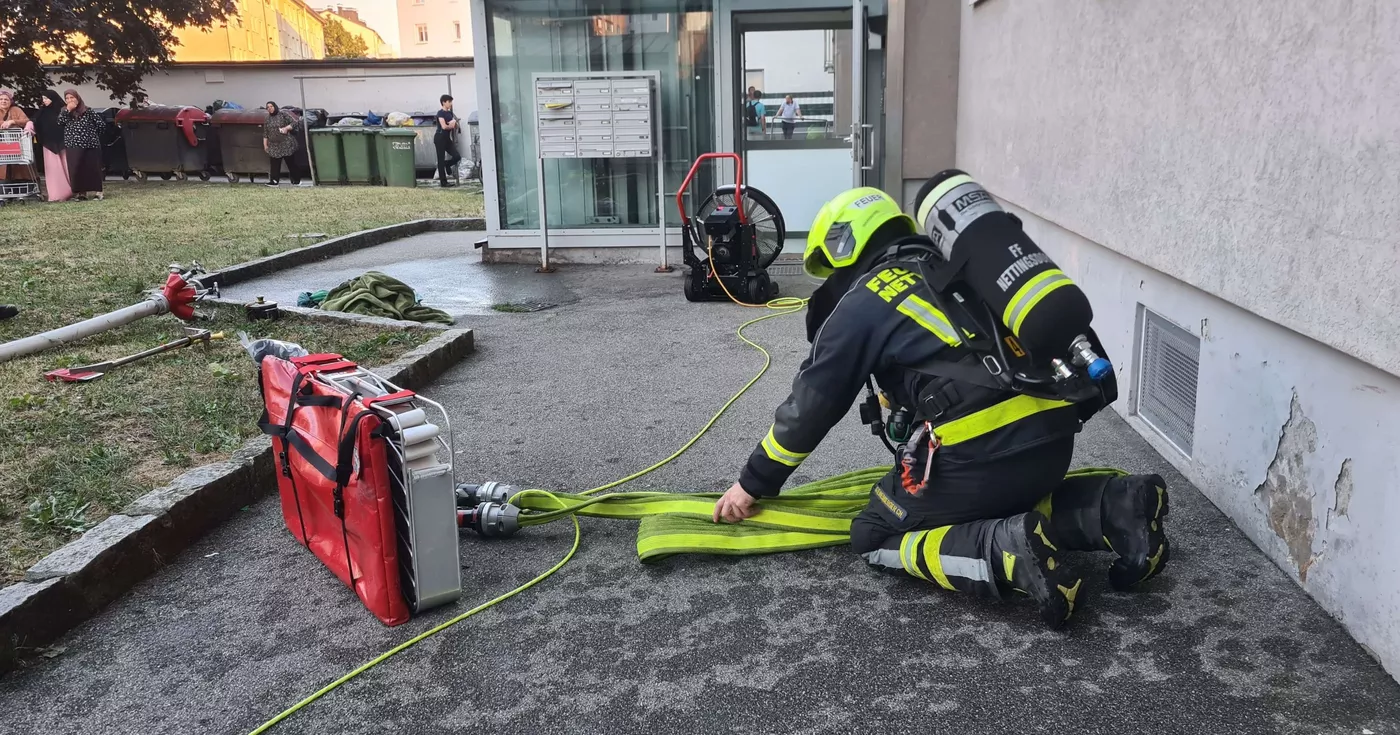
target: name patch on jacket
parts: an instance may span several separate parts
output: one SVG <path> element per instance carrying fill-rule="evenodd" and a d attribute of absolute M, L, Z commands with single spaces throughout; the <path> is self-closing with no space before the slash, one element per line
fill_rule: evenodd
<path fill-rule="evenodd" d="M 876 486 L 873 491 L 876 498 L 892 513 L 901 521 L 905 519 L 908 512 L 886 495 L 880 487 Z"/>
<path fill-rule="evenodd" d="M 914 273 L 902 268 L 892 267 L 881 271 L 867 283 L 867 288 L 878 295 L 887 302 L 892 302 L 894 298 L 909 288 L 915 281 L 916 277 Z"/>

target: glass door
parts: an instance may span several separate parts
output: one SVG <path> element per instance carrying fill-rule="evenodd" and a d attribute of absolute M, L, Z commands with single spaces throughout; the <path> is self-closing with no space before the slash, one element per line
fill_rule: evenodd
<path fill-rule="evenodd" d="M 853 60 L 851 11 L 827 11 L 772 13 L 736 13 L 732 78 L 739 97 L 734 123 L 736 148 L 745 159 L 745 181 L 774 200 L 783 217 L 788 235 L 786 252 L 800 252 L 807 232 L 821 205 L 849 187 L 856 174 L 852 131 L 853 113 L 859 103 L 857 75 Z"/>

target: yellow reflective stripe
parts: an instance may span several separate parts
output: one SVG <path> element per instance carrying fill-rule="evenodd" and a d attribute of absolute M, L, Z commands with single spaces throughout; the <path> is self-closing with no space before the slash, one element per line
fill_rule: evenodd
<path fill-rule="evenodd" d="M 931 304 L 916 295 L 911 294 L 898 305 L 897 310 L 912 319 L 922 327 L 938 336 L 944 343 L 950 346 L 956 346 L 960 343 L 956 332 L 943 313 Z"/>
<path fill-rule="evenodd" d="M 1001 428 L 1037 413 L 1072 405 L 1067 401 L 1045 399 L 1023 395 L 1019 395 L 964 417 L 951 421 L 936 428 L 935 433 L 946 447 L 970 440 Z"/>
<path fill-rule="evenodd" d="M 949 179 L 936 186 L 925 198 L 921 204 L 917 216 L 918 225 L 923 226 L 936 203 L 940 199 L 955 187 L 974 181 L 969 175 L 961 174 Z"/>
<path fill-rule="evenodd" d="M 933 576 L 933 581 L 943 588 L 950 590 L 954 589 L 944 572 L 940 553 L 941 544 L 944 537 L 952 527 L 944 526 L 927 532 L 927 537 L 923 544 L 923 559 L 926 566 Z"/>
<path fill-rule="evenodd" d="M 705 553 L 729 553 L 762 552 L 769 553 L 786 550 L 796 550 L 849 543 L 849 536 L 817 533 L 775 531 L 771 533 L 737 536 L 702 533 L 659 533 L 638 538 L 638 556 L 644 561 L 663 555 L 692 552 Z"/>
<path fill-rule="evenodd" d="M 1052 268 L 1036 275 L 1020 288 L 1008 303 L 1003 315 L 1003 322 L 1019 337 L 1021 324 L 1038 302 L 1051 292 L 1063 286 L 1072 285 L 1072 280 L 1059 269 Z"/>
<path fill-rule="evenodd" d="M 798 453 L 787 450 L 776 440 L 772 427 L 761 444 L 767 456 L 771 459 L 787 466 L 794 467 L 798 466 L 810 453 Z"/>
<path fill-rule="evenodd" d="M 919 539 L 926 535 L 925 531 L 905 533 L 901 542 L 900 552 L 901 564 L 906 572 L 918 578 L 928 581 L 914 561 L 914 550 Z"/>

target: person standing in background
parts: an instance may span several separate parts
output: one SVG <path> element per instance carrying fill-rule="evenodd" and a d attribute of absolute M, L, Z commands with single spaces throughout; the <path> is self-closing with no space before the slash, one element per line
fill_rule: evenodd
<path fill-rule="evenodd" d="M 300 184 L 300 174 L 291 159 L 297 150 L 297 141 L 292 134 L 296 126 L 295 122 L 289 113 L 282 111 L 276 103 L 270 101 L 266 103 L 268 117 L 264 124 L 263 146 L 270 159 L 269 181 L 266 186 L 275 187 L 279 185 L 282 165 L 285 158 L 288 172 L 294 186 Z"/>
<path fill-rule="evenodd" d="M 42 98 L 37 127 L 38 141 L 43 149 L 44 167 L 44 182 L 48 202 L 65 201 L 73 197 L 69 179 L 67 158 L 63 147 L 63 127 L 59 119 L 60 113 L 64 108 L 64 101 L 55 90 L 47 90 Z"/>
<path fill-rule="evenodd" d="M 103 178 L 101 134 L 106 124 L 104 119 L 95 111 L 87 107 L 76 90 L 69 89 L 64 92 L 65 107 L 59 112 L 59 122 L 63 129 L 63 143 L 67 160 L 69 180 L 75 199 L 80 201 L 89 197 L 103 199 Z"/>
<path fill-rule="evenodd" d="M 794 100 L 793 95 L 788 94 L 777 112 L 776 117 L 781 121 L 783 136 L 784 139 L 792 139 L 795 126 L 795 120 L 803 118 L 800 106 Z"/>
<path fill-rule="evenodd" d="M 802 120 L 802 106 L 791 100 L 793 95 L 788 95 L 783 100 L 783 104 L 779 105 L 776 117 L 783 125 L 783 140 L 792 140 L 792 132 L 797 126 L 797 120 Z"/>
<path fill-rule="evenodd" d="M 22 130 L 28 133 L 32 134 L 34 130 L 33 124 L 23 110 L 13 104 L 15 94 L 9 89 L 0 89 L 0 129 L 9 130 Z M 34 175 L 33 167 L 20 165 L 10 166 L 0 164 L 0 181 L 19 180 L 30 181 Z M 25 168 L 30 178 L 19 178 L 25 176 Z"/>
<path fill-rule="evenodd" d="M 761 92 L 755 88 L 750 87 L 749 98 L 746 102 L 744 117 L 749 139 L 762 139 L 766 133 L 766 109 L 761 100 Z"/>
<path fill-rule="evenodd" d="M 450 186 L 447 175 L 449 168 L 455 170 L 461 159 L 455 143 L 455 135 L 458 128 L 458 122 L 453 111 L 453 97 L 445 94 L 440 97 L 441 108 L 436 117 L 437 127 L 434 138 L 440 184 L 444 188 Z"/>

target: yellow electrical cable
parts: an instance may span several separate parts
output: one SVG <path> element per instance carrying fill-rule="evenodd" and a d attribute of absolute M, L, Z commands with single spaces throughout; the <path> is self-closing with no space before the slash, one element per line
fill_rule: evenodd
<path fill-rule="evenodd" d="M 571 560 L 578 548 L 581 538 L 581 530 L 576 516 L 572 518 L 575 534 L 571 549 L 562 559 L 547 571 L 518 587 L 416 636 L 390 649 L 332 682 L 261 725 L 248 735 L 261 735 L 280 722 L 330 692 L 393 656 L 431 636 L 528 589 L 552 575 Z M 531 489 L 520 494 L 543 494 L 558 502 L 562 509 L 567 506 L 548 491 Z"/>
<path fill-rule="evenodd" d="M 512 590 L 438 625 L 388 650 L 337 679 L 251 731 L 248 735 L 260 735 L 313 702 L 397 654 L 416 644 L 530 588 L 554 574 L 573 558 L 581 539 L 581 530 L 576 516 L 571 516 L 575 532 L 573 544 L 568 553 L 554 566 L 528 582 Z M 648 474 L 678 458 L 708 432 L 724 413 L 764 375 L 771 365 L 771 356 L 765 348 L 749 339 L 743 332 L 746 328 L 761 321 L 798 312 L 807 306 L 808 300 L 794 297 L 780 297 L 761 306 L 777 312 L 743 322 L 736 331 L 736 335 L 743 341 L 764 355 L 764 363 L 760 371 L 726 402 L 692 438 L 670 456 L 642 470 L 610 483 L 585 491 L 581 495 L 588 495 L 619 486 Z M 550 497 L 564 509 L 568 506 L 547 490 L 529 489 L 517 494 L 516 498 L 529 494 L 540 494 Z M 742 303 L 730 296 L 735 303 L 747 307 L 760 306 Z"/>

